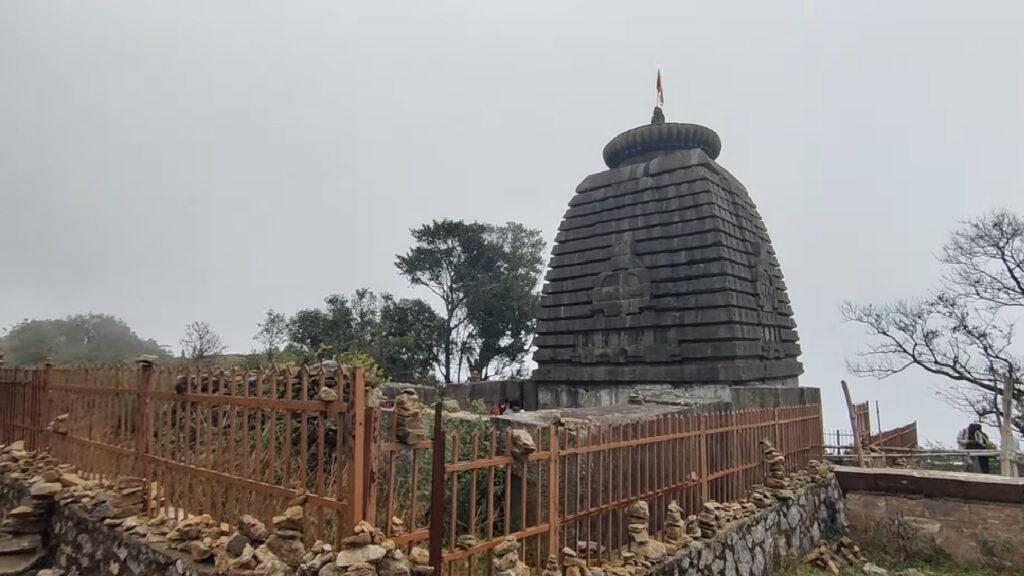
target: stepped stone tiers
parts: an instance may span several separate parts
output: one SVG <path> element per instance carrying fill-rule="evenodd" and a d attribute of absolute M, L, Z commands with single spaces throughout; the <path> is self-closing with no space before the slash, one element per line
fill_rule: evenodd
<path fill-rule="evenodd" d="M 744 186 L 715 161 L 722 145 L 716 132 L 695 124 L 665 123 L 659 108 L 651 124 L 621 133 L 603 149 L 608 170 L 588 176 L 579 185 L 560 226 L 542 294 L 534 358 L 538 366 L 532 378 L 540 385 L 752 385 L 795 386 L 802 369 L 796 328 L 781 271 L 764 224 Z"/>

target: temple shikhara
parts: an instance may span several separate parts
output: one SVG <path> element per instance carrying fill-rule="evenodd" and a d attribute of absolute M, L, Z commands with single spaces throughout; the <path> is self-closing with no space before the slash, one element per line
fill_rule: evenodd
<path fill-rule="evenodd" d="M 532 376 L 542 396 L 575 395 L 570 404 L 591 403 L 578 400 L 580 386 L 611 396 L 593 402 L 604 403 L 634 386 L 712 390 L 739 385 L 795 387 L 802 370 L 797 332 L 782 273 L 765 225 L 745 187 L 716 161 L 722 148 L 718 134 L 701 125 L 665 122 L 661 108 L 656 106 L 651 123 L 625 131 L 606 144 L 603 154 L 607 170 L 583 178 L 570 202 L 557 234 L 541 299 L 534 358 L 538 366 Z"/>

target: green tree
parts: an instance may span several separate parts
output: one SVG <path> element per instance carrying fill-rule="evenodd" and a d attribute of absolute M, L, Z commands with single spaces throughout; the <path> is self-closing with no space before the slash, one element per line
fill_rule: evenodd
<path fill-rule="evenodd" d="M 259 329 L 253 339 L 261 342 L 268 363 L 272 363 L 274 359 L 274 355 L 283 343 L 287 342 L 288 320 L 285 314 L 274 311 L 273 308 L 269 308 L 263 321 L 257 324 Z"/>
<path fill-rule="evenodd" d="M 420 299 L 395 299 L 389 294 L 383 294 L 379 317 L 379 333 L 376 355 L 385 374 L 391 379 L 398 379 L 416 382 L 433 381 L 434 370 L 438 365 L 438 357 L 442 320 L 429 304 Z"/>
<path fill-rule="evenodd" d="M 70 316 L 63 319 L 25 320 L 10 328 L 5 336 L 0 339 L 0 348 L 5 354 L 5 361 L 12 365 L 28 365 L 42 363 L 47 357 L 58 364 L 79 364 L 125 362 L 144 354 L 148 355 L 167 356 L 167 349 L 151 339 L 142 339 L 122 320 L 111 315 L 90 313 Z"/>
<path fill-rule="evenodd" d="M 326 308 L 300 310 L 288 322 L 289 351 L 297 351 L 299 357 L 311 362 L 320 353 L 349 358 L 353 355 L 367 355 L 373 358 L 385 378 L 419 381 L 429 380 L 436 364 L 436 354 L 440 320 L 427 303 L 417 299 L 396 299 L 388 293 L 376 293 L 363 287 L 350 296 L 334 294 L 325 299 Z"/>
<path fill-rule="evenodd" d="M 411 231 L 416 245 L 405 254 L 397 256 L 396 267 L 412 284 L 424 287 L 441 300 L 441 372 L 446 383 L 460 379 L 462 367 L 467 366 L 471 372 L 486 378 L 503 371 L 522 359 L 528 350 L 536 309 L 536 289 L 543 262 L 544 245 L 539 231 L 514 223 L 499 226 L 441 219 Z"/>

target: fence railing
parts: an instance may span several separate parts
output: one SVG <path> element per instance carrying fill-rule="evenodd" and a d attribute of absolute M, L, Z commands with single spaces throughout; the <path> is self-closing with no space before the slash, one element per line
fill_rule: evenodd
<path fill-rule="evenodd" d="M 297 494 L 308 493 L 307 537 L 337 542 L 361 519 L 380 528 L 401 547 L 427 546 L 437 573 L 491 574 L 490 551 L 511 535 L 520 540 L 523 561 L 540 570 L 548 555 L 571 546 L 589 563 L 601 562 L 627 542 L 627 507 L 640 499 L 649 503 L 651 534 L 663 532 L 668 504 L 675 499 L 687 515 L 698 513 L 705 500 L 736 501 L 765 476 L 760 440 L 767 439 L 787 456 L 786 467 L 793 471 L 824 455 L 820 405 L 715 413 L 677 413 L 623 423 L 569 421 L 546 425 L 528 425 L 464 414 L 445 416 L 438 403 L 431 421 L 414 440 L 399 441 L 397 412 L 371 405 L 362 371 L 330 372 L 320 365 L 285 371 L 215 370 L 191 367 L 172 372 L 144 361 L 134 368 L 0 370 L 0 442 L 24 439 L 30 449 L 47 448 L 91 477 L 140 476 L 150 482 L 150 510 L 177 517 L 205 512 L 226 523 L 245 512 L 267 520 Z M 322 400 L 318 391 L 325 386 L 336 392 Z M 65 417 L 47 429 L 58 414 Z"/>
<path fill-rule="evenodd" d="M 406 447 L 395 442 L 387 424 L 383 429 L 393 439 L 382 446 L 378 510 L 387 515 L 387 535 L 401 545 L 429 544 L 434 568 L 450 573 L 491 574 L 488 552 L 510 536 L 520 540 L 523 561 L 539 570 L 548 556 L 567 546 L 578 549 L 582 559 L 598 563 L 627 542 L 625 509 L 638 500 L 649 502 L 652 534 L 663 531 L 668 503 L 675 499 L 687 514 L 697 514 L 706 500 L 731 501 L 741 499 L 752 486 L 763 481 L 765 471 L 759 441 L 766 438 L 787 454 L 786 465 L 791 471 L 806 466 L 810 460 L 822 458 L 822 423 L 819 405 L 720 413 L 679 413 L 619 424 L 586 423 L 538 426 L 514 431 L 507 423 L 483 417 L 445 418 L 436 407 L 433 438 Z M 515 435 L 528 434 L 533 451 L 525 454 Z"/>
<path fill-rule="evenodd" d="M 55 456 L 78 467 L 89 478 L 109 478 L 128 475 L 143 477 L 149 484 L 149 509 L 182 519 L 187 514 L 208 513 L 218 520 L 231 523 L 240 514 L 252 514 L 267 522 L 298 494 L 306 493 L 311 519 L 309 536 L 335 542 L 348 533 L 361 516 L 367 500 L 366 481 L 361 475 L 368 450 L 366 391 L 362 370 L 332 372 L 320 366 L 278 371 L 222 370 L 191 367 L 180 371 L 162 370 L 147 361 L 135 367 L 64 369 L 0 369 L 0 441 L 24 440 L 30 449 L 48 448 Z M 318 391 L 326 384 L 337 397 L 321 401 Z"/>

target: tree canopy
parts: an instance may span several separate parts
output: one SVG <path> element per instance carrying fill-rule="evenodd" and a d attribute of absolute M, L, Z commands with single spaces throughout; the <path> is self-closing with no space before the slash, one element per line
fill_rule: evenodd
<path fill-rule="evenodd" d="M 943 388 L 942 396 L 953 405 L 992 425 L 1001 426 L 1006 417 L 1019 434 L 1024 433 L 1024 420 L 1020 416 L 1020 408 L 1024 403 L 1024 362 L 1014 342 L 1015 320 L 1012 311 L 1024 308 L 1024 218 L 1007 210 L 998 210 L 962 223 L 944 247 L 939 259 L 946 269 L 939 286 L 927 297 L 880 305 L 845 303 L 842 310 L 845 319 L 864 325 L 874 340 L 847 364 L 854 374 L 883 378 L 911 369 L 919 369 L 941 378 L 951 386 Z"/>
<path fill-rule="evenodd" d="M 472 222 L 441 220 L 411 230 L 416 244 L 405 254 L 396 256 L 396 268 L 414 285 L 424 287 L 438 298 L 441 304 L 440 370 L 446 383 L 460 380 L 463 367 L 472 375 L 485 379 L 500 373 L 510 374 L 522 369 L 521 364 L 529 350 L 538 302 L 537 287 L 543 264 L 544 243 L 540 231 L 511 222 L 501 226 Z"/>
<path fill-rule="evenodd" d="M 440 318 L 426 302 L 418 299 L 398 299 L 387 293 L 377 294 L 363 287 L 350 296 L 335 294 L 325 298 L 326 307 L 299 310 L 288 322 L 288 339 L 290 344 L 284 351 L 302 361 L 310 361 L 327 355 L 366 354 L 375 359 L 385 378 L 415 381 L 431 380 L 437 359 Z"/>
<path fill-rule="evenodd" d="M 166 356 L 168 351 L 154 340 L 140 338 L 123 320 L 107 314 L 90 313 L 70 316 L 63 319 L 25 320 L 10 328 L 0 340 L 0 349 L 5 355 L 4 361 L 12 365 L 29 365 L 41 363 L 49 357 L 55 364 L 76 364 L 109 363 L 130 361 L 142 354 Z"/>

